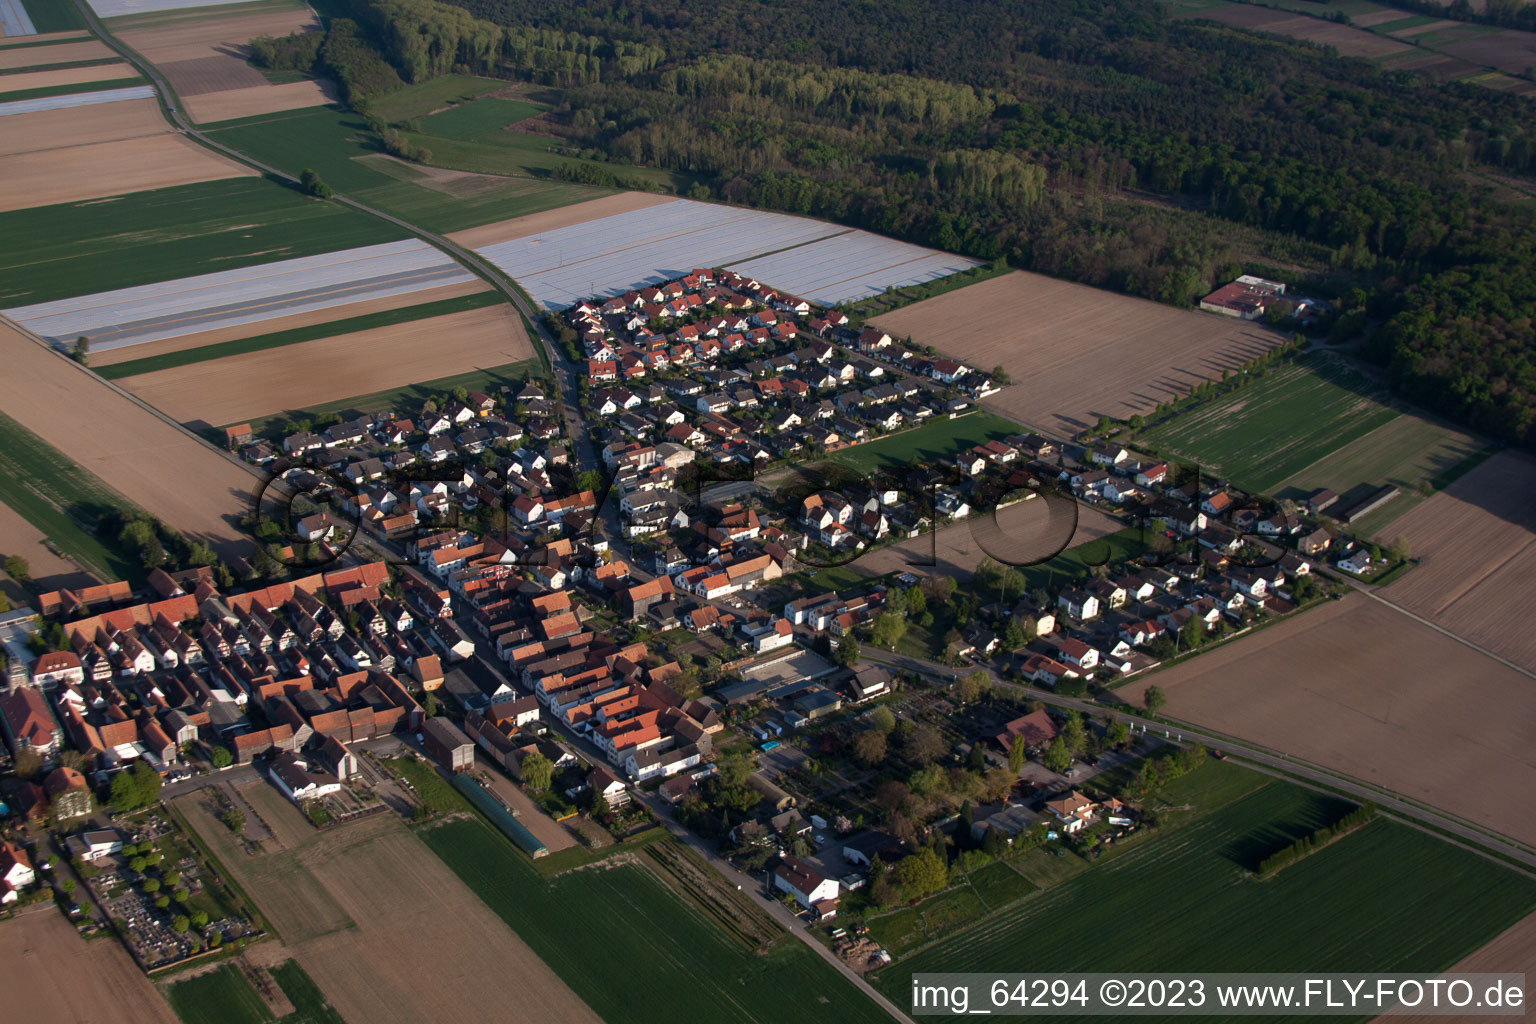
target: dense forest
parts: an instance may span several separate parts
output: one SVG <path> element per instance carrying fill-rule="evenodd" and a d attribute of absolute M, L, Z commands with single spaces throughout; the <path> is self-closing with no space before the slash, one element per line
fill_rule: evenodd
<path fill-rule="evenodd" d="M 1536 172 L 1536 123 L 1530 101 L 1469 85 L 1439 84 L 1303 44 L 1262 38 L 1208 23 L 1172 20 L 1140 0 L 986 0 L 957 4 L 934 0 L 725 0 L 686 6 L 671 0 L 464 0 L 452 7 L 429 0 L 353 0 L 355 15 L 407 82 L 461 69 L 521 78 L 564 88 L 560 117 L 574 144 L 616 162 L 669 168 L 695 176 L 697 195 L 816 215 L 940 247 L 1186 306 L 1212 285 L 1242 270 L 1268 272 L 1341 299 L 1341 325 L 1378 324 L 1365 351 L 1388 367 L 1395 386 L 1411 397 L 1506 439 L 1536 446 L 1536 215 L 1526 197 L 1510 194 Z"/>

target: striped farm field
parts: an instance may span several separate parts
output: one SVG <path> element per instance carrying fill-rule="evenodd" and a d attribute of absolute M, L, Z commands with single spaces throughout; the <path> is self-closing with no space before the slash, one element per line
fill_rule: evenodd
<path fill-rule="evenodd" d="M 1305 470 L 1402 415 L 1384 402 L 1385 389 L 1332 354 L 1317 352 L 1273 371 L 1215 400 L 1200 405 L 1140 435 L 1162 457 L 1175 457 L 1199 464 L 1247 491 L 1270 494 Z M 1392 444 L 1387 461 L 1399 465 L 1404 455 Z"/>
<path fill-rule="evenodd" d="M 257 419 L 287 409 L 310 408 L 354 396 L 483 368 L 521 362 L 533 358 L 533 348 L 519 316 L 505 302 L 476 309 L 239 354 L 126 378 L 121 383 L 130 392 L 182 422 L 204 427 Z"/>
<path fill-rule="evenodd" d="M 1406 825 L 1379 819 L 1261 882 L 1252 873 L 1259 859 L 1342 815 L 1342 801 L 1274 780 L 1221 809 L 1171 831 L 926 946 L 878 974 L 876 985 L 894 999 L 909 991 L 912 974 L 932 972 L 1115 971 L 1435 971 L 1449 966 L 1521 919 L 1536 905 L 1536 880 Z"/>
<path fill-rule="evenodd" d="M 236 325 L 250 324 L 307 310 L 325 309 L 474 280 L 472 275 L 444 253 L 419 240 L 408 240 L 184 278 L 4 310 L 6 315 L 44 337 L 62 343 L 86 335 L 93 349 L 108 350 Z"/>

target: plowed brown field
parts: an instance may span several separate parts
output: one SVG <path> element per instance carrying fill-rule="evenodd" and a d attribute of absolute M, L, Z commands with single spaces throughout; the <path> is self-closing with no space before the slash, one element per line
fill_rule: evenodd
<path fill-rule="evenodd" d="M 432 1021 L 438 1024 L 480 1024 L 516 1006 L 516 1018 L 564 1024 L 599 1024 L 596 1015 L 393 814 L 382 814 L 316 834 L 270 786 L 259 784 L 241 791 L 290 848 L 279 853 L 248 855 L 227 840 L 229 833 L 189 795 L 175 803 L 272 923 L 286 945 L 344 1019 L 387 1024 Z M 327 931 L 316 931 L 321 921 L 330 923 Z"/>
<path fill-rule="evenodd" d="M 23 910 L 15 919 L 0 924 L 0 992 L 4 993 L 5 1019 L 20 1022 L 111 1022 L 115 1024 L 179 1024 L 175 1014 L 118 941 L 110 937 L 89 941 L 83 939 L 50 902 Z"/>
<path fill-rule="evenodd" d="M 255 171 L 204 148 L 179 135 L 163 134 L 70 147 L 62 150 L 37 151 L 0 158 L 0 177 L 8 186 L 0 196 L 0 211 L 63 203 L 222 178 L 256 175 Z"/>
<path fill-rule="evenodd" d="M 1528 677 L 1479 654 L 1452 639 L 1363 594 L 1356 593 L 1124 687 L 1120 695 L 1139 704 L 1146 685 L 1155 683 L 1167 693 L 1166 715 L 1225 733 L 1378 785 L 1527 843 L 1536 843 L 1536 818 L 1510 809 L 1524 805 L 1536 787 L 1536 762 L 1530 757 L 1530 737 L 1536 734 L 1536 684 Z"/>
<path fill-rule="evenodd" d="M 1144 414 L 1175 395 L 1186 395 L 1191 385 L 1243 363 L 1283 341 L 1282 335 L 1261 326 L 1212 314 L 1192 312 L 1026 272 L 1016 272 L 952 291 L 876 318 L 872 323 L 894 336 L 909 337 L 986 371 L 1001 364 L 1015 382 L 985 403 L 997 412 L 1055 434 L 1072 434 L 1097 421 L 1101 414 L 1119 418 Z"/>
<path fill-rule="evenodd" d="M 1536 631 L 1530 627 L 1536 596 L 1536 459 L 1507 450 L 1487 460 L 1447 488 L 1424 501 L 1388 526 L 1387 534 L 1404 537 L 1422 564 L 1382 591 L 1385 598 L 1434 620 L 1441 626 L 1531 670 L 1536 670 Z"/>
<path fill-rule="evenodd" d="M 237 523 L 249 509 L 258 478 L 123 396 L 83 368 L 37 344 L 5 320 L 0 322 L 0 409 L 122 495 L 190 537 L 206 540 L 223 554 L 247 554 L 253 543 Z"/>
<path fill-rule="evenodd" d="M 520 320 L 509 306 L 501 305 L 216 359 L 122 379 L 121 386 L 180 421 L 222 425 L 428 380 L 532 358 L 533 349 Z"/>

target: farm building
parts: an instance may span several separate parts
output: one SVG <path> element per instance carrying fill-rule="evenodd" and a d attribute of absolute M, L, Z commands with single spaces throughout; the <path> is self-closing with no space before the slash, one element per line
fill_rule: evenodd
<path fill-rule="evenodd" d="M 473 765 L 474 744 L 463 731 L 444 718 L 436 717 L 427 720 L 421 729 L 427 753 L 449 772 L 465 771 Z"/>
<path fill-rule="evenodd" d="M 1200 309 L 1246 320 L 1254 320 L 1264 315 L 1265 311 L 1275 298 L 1284 294 L 1285 284 L 1247 275 L 1243 275 L 1205 296 L 1200 302 Z"/>

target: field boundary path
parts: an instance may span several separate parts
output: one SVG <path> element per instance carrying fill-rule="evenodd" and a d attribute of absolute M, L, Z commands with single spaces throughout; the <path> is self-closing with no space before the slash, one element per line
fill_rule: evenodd
<path fill-rule="evenodd" d="M 1151 735 L 1157 731 L 1233 754 L 1258 771 L 1341 792 L 1355 799 L 1372 802 L 1389 815 L 1415 827 L 1425 828 L 1485 856 L 1496 856 L 1519 864 L 1526 873 L 1536 877 L 1536 851 L 1514 840 L 1385 788 L 1330 771 L 1324 767 L 1263 746 L 1176 721 L 1152 719 L 1124 710 L 1128 705 L 1111 706 L 1087 699 L 1072 698 L 1001 679 L 991 668 L 984 668 L 994 687 L 1052 705 L 1089 714 L 1104 715 L 1143 728 Z M 861 658 L 889 666 L 947 680 L 956 673 L 953 669 L 929 660 L 864 646 Z"/>

